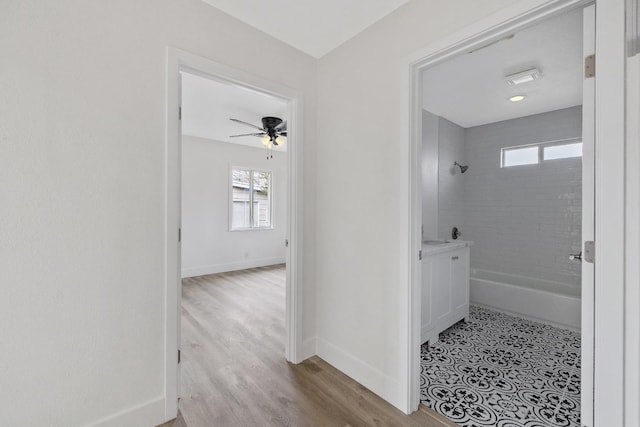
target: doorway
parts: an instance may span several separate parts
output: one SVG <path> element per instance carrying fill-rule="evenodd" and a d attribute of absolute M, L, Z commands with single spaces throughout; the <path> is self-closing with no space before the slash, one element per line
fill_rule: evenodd
<path fill-rule="evenodd" d="M 286 193 L 285 222 L 279 225 L 285 229 L 285 239 L 280 243 L 285 249 L 286 270 L 284 274 L 285 309 L 284 320 L 284 356 L 288 362 L 299 363 L 302 356 L 300 339 L 302 327 L 302 294 L 301 290 L 302 254 L 302 236 L 300 232 L 302 225 L 302 187 L 299 183 L 301 174 L 303 140 L 301 123 L 299 119 L 302 115 L 301 95 L 287 88 L 244 72 L 174 48 L 168 49 L 167 121 L 166 210 L 166 308 L 166 374 L 165 379 L 166 401 L 165 411 L 167 420 L 177 415 L 177 401 L 180 394 L 180 334 L 181 278 L 182 274 L 180 245 L 182 232 L 181 227 L 181 114 L 181 73 L 186 72 L 194 76 L 212 80 L 247 91 L 279 99 L 288 104 L 287 115 L 287 125 L 286 186 L 279 190 Z M 233 176 L 233 170 L 229 169 L 229 177 Z M 266 149 L 259 154 L 267 155 Z"/>
<path fill-rule="evenodd" d="M 570 263 L 569 254 L 579 255 L 583 240 L 590 240 L 594 234 L 593 161 L 593 82 L 582 81 L 582 58 L 594 51 L 595 10 L 590 6 L 584 13 L 582 9 L 568 10 L 520 28 L 512 28 L 494 39 L 475 45 L 458 46 L 457 54 L 434 55 L 429 63 L 415 69 L 414 80 L 422 95 L 433 98 L 413 105 L 421 115 L 422 132 L 413 134 L 424 137 L 435 127 L 442 152 L 426 147 L 422 154 L 423 171 L 434 176 L 421 176 L 423 185 L 435 182 L 435 187 L 414 193 L 421 201 L 420 225 L 424 228 L 420 242 L 427 240 L 443 249 L 442 240 L 455 239 L 450 230 L 454 229 L 475 242 L 471 249 L 471 286 L 472 314 L 459 312 L 453 323 L 462 318 L 492 322 L 491 328 L 502 322 L 512 324 L 522 318 L 534 319 L 536 324 L 522 320 L 523 329 L 561 326 L 556 331 L 582 328 L 584 334 L 582 364 L 584 395 L 582 408 L 584 424 L 590 425 L 593 414 L 592 374 L 593 370 L 593 265 Z M 519 47 L 509 53 L 509 45 L 516 46 L 517 41 L 532 37 L 544 44 L 545 37 L 558 38 L 550 24 L 563 31 L 573 28 L 573 34 L 562 40 L 579 38 L 577 46 L 564 46 L 563 55 L 573 57 L 574 90 L 572 95 L 566 85 L 557 86 L 548 97 L 556 100 L 545 107 L 535 103 L 544 97 L 544 82 L 554 86 L 553 79 L 560 77 L 561 61 L 542 61 L 533 54 L 531 60 L 516 58 Z M 526 418 L 526 410 L 533 412 L 535 408 L 523 408 L 511 402 L 507 388 L 517 390 L 522 378 L 513 381 L 495 378 L 503 390 L 494 390 L 495 407 L 479 404 L 475 390 L 448 390 L 442 386 L 433 394 L 461 393 L 473 402 L 478 418 L 465 419 L 459 408 L 449 403 L 440 405 L 463 417 L 454 421 L 482 423 L 482 417 L 487 416 L 490 422 L 534 420 L 541 422 L 541 417 Z M 558 246 L 537 252 L 539 259 L 531 259 L 528 244 L 544 243 L 544 226 L 560 228 L 564 225 L 573 236 Z M 574 200 L 563 206 L 544 206 L 546 184 L 556 192 L 567 180 L 576 184 L 561 197 Z M 567 349 L 573 353 L 572 360 L 548 361 L 552 365 L 568 364 L 567 377 L 580 370 L 580 341 L 569 336 L 560 339 L 573 342 Z M 476 75 L 491 79 L 483 71 L 483 65 L 494 64 L 502 58 L 490 56 L 505 51 L 507 65 L 494 76 L 503 87 L 493 86 L 486 80 L 473 80 Z M 499 351 L 488 359 L 508 364 L 508 357 L 524 357 L 501 347 L 499 339 L 486 352 Z M 505 286 L 504 282 L 523 278 L 526 287 L 534 288 L 534 295 L 514 296 L 522 284 Z M 470 379 L 474 386 L 486 385 L 488 372 L 500 374 L 500 370 L 491 365 L 482 377 Z M 445 331 L 445 340 L 455 345 L 454 335 L 464 336 L 465 325 L 458 325 L 458 330 Z M 549 297 L 556 314 L 541 300 L 540 311 L 532 307 L 533 300 L 543 295 Z M 539 185 L 555 172 L 569 172 L 571 177 L 557 173 L 558 182 Z M 579 169 L 583 141 L 585 146 L 584 175 Z M 556 417 L 559 406 L 539 411 Z M 580 406 L 580 397 L 573 386 L 573 404 Z M 546 226 L 536 219 L 536 214 L 547 215 Z M 530 263 L 519 262 L 517 257 L 508 263 L 510 257 L 519 254 Z M 447 359 L 445 346 L 437 349 L 441 358 Z M 491 98 L 499 98 L 506 109 L 496 106 Z M 518 191 L 517 181 L 533 192 Z M 485 64 L 474 63 L 474 57 L 484 56 Z M 568 214 L 562 219 L 552 214 L 557 210 Z M 552 264 L 557 261 L 561 265 L 554 276 Z M 524 271 L 542 280 L 530 281 Z M 438 97 L 438 90 L 446 91 L 448 98 Z M 506 235 L 507 229 L 517 235 L 515 240 Z M 504 313 L 521 316 L 516 318 L 503 318 Z M 433 395 L 425 400 L 433 403 L 439 399 Z M 422 245 L 422 256 L 432 250 Z M 565 397 L 568 392 L 565 386 L 558 394 Z M 559 132 L 556 136 L 544 133 L 552 129 Z M 489 87 L 492 94 L 477 95 Z M 547 270 L 535 272 L 535 263 Z M 552 252 L 565 249 L 564 257 Z M 439 367 L 436 374 L 450 375 Z M 561 308 L 556 303 L 560 300 L 568 303 Z M 516 335 L 519 339 L 526 340 L 526 333 Z M 504 114 L 489 118 L 496 110 Z M 534 100 L 527 105 L 524 101 L 528 96 Z M 458 77 L 457 83 L 443 80 Z M 554 335 L 550 330 L 537 335 Z M 499 332 L 502 339 L 511 332 Z M 553 50 L 547 42 L 544 51 Z M 417 106 L 432 110 L 425 113 Z M 421 299 L 423 307 L 426 301 L 424 293 Z M 557 124 L 543 124 L 547 119 Z M 569 425 L 579 425 L 575 418 Z M 533 193 L 541 199 L 531 200 Z M 527 236 L 526 228 L 535 233 Z M 506 270 L 495 275 L 495 269 Z M 565 384 L 571 384 L 571 378 L 566 378 Z M 413 267 L 416 277 L 421 274 Z M 468 82 L 477 87 L 464 86 Z M 554 346 L 550 342 L 540 346 Z M 551 232 L 548 237 L 558 237 Z"/>
<path fill-rule="evenodd" d="M 193 416 L 194 396 L 206 396 L 213 390 L 224 388 L 250 366 L 254 368 L 261 361 L 284 355 L 284 320 L 287 235 L 287 132 L 289 104 L 286 100 L 243 87 L 182 71 L 181 76 L 181 254 L 182 288 L 181 371 L 181 406 L 183 415 L 188 419 Z M 204 384 L 201 377 L 216 378 L 222 367 L 234 373 Z M 272 371 L 274 367 L 265 363 L 261 371 Z"/>
<path fill-rule="evenodd" d="M 181 249 L 182 277 L 185 278 L 285 263 L 287 234 L 287 133 L 289 104 L 286 100 L 256 91 L 182 71 L 182 111 L 181 115 L 182 135 L 181 167 L 182 175 Z"/>

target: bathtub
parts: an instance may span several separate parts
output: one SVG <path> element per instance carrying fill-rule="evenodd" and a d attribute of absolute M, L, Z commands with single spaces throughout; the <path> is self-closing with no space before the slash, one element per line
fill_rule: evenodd
<path fill-rule="evenodd" d="M 558 282 L 549 281 L 472 268 L 470 278 L 470 299 L 472 303 L 526 318 L 574 330 L 579 331 L 581 322 L 581 308 L 580 287 Z"/>

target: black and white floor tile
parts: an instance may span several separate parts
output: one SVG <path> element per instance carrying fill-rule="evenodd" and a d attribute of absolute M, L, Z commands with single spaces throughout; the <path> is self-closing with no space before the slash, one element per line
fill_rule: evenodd
<path fill-rule="evenodd" d="M 428 347 L 424 345 L 421 351 L 421 399 L 422 403 L 464 427 L 490 426 L 509 427 L 519 427 L 580 426 L 580 337 L 579 333 L 523 319 L 471 305 L 469 322 L 460 322 L 442 333 L 438 342 Z"/>

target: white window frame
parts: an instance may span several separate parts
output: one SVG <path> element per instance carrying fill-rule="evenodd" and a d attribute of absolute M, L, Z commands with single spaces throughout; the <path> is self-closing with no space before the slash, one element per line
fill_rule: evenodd
<path fill-rule="evenodd" d="M 274 173 L 272 170 L 266 169 L 247 167 L 234 165 L 230 165 L 229 172 L 229 179 L 228 224 L 228 229 L 233 232 L 238 231 L 274 230 L 274 204 L 273 200 L 274 182 Z M 249 192 L 250 196 L 248 205 L 249 205 L 250 212 L 249 227 L 233 227 L 233 170 L 241 170 L 250 172 L 250 187 Z M 270 174 L 269 185 L 269 207 L 270 225 L 261 227 L 257 226 L 253 226 L 254 220 L 253 181 L 253 172 L 265 172 Z"/>
<path fill-rule="evenodd" d="M 555 159 L 544 159 L 544 149 L 548 147 L 567 145 L 582 142 L 582 137 L 575 137 L 573 138 L 569 138 L 535 143 L 504 147 L 500 148 L 500 168 L 506 168 L 539 165 L 545 162 L 570 159 L 578 158 L 582 158 L 582 156 L 578 156 Z M 537 147 L 538 149 L 537 163 L 532 163 L 513 165 L 505 165 L 506 152 L 519 149 L 529 148 L 531 147 Z"/>

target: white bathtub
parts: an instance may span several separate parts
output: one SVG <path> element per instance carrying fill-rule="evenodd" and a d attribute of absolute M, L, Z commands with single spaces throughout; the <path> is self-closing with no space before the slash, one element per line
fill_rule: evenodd
<path fill-rule="evenodd" d="M 558 282 L 554 282 L 472 268 L 470 280 L 470 299 L 473 303 L 515 315 L 550 324 L 579 331 L 581 319 L 581 308 L 580 287 Z"/>

